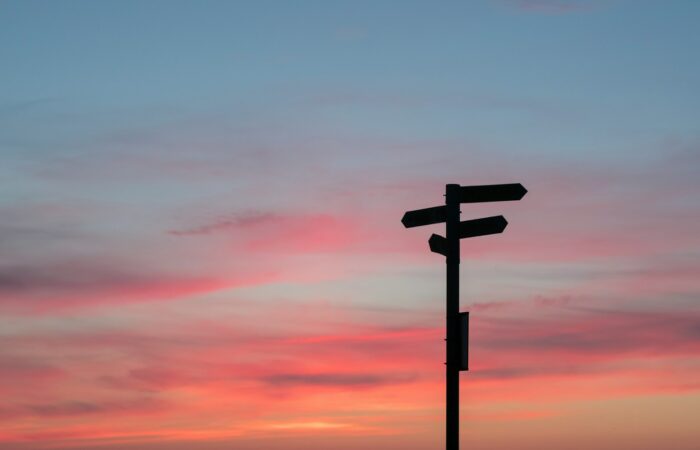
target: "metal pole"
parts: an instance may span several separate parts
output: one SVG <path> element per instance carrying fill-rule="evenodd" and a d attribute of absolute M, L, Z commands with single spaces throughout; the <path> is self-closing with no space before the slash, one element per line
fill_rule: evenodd
<path fill-rule="evenodd" d="M 446 268 L 446 333 L 447 337 L 446 346 L 446 450 L 459 450 L 459 375 L 460 353 L 459 330 L 459 280 L 460 246 L 459 228 L 460 218 L 460 211 L 459 184 L 447 184 L 445 197 L 446 209 L 446 233 L 447 245 Z"/>

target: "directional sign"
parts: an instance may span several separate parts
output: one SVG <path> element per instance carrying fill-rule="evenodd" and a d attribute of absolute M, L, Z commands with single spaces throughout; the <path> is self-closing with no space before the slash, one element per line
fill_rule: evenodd
<path fill-rule="evenodd" d="M 520 200 L 528 191 L 519 183 L 511 184 L 484 185 L 472 186 L 459 186 L 459 195 L 460 203 L 467 203 L 490 202 Z M 405 213 L 402 219 L 403 225 L 408 228 L 446 222 L 446 206 L 437 206 L 418 210 L 409 211 Z M 492 233 L 483 233 L 486 234 L 494 234 Z M 472 237 L 470 236 L 461 236 L 464 237 Z"/>
<path fill-rule="evenodd" d="M 460 222 L 459 235 L 459 239 L 502 233 L 507 226 L 507 222 L 502 215 Z M 448 242 L 446 238 L 436 234 L 432 234 L 428 242 L 431 251 L 447 257 Z"/>
<path fill-rule="evenodd" d="M 430 250 L 435 253 L 441 254 L 447 257 L 447 239 L 441 236 L 436 234 L 432 234 L 429 241 Z"/>
<path fill-rule="evenodd" d="M 409 211 L 405 213 L 401 221 L 406 228 L 421 226 L 444 222 L 446 221 L 446 209 L 445 205 L 417 210 Z"/>
<path fill-rule="evenodd" d="M 495 216 L 460 222 L 459 229 L 459 239 L 494 234 L 498 234 L 503 232 L 507 225 L 506 219 L 501 215 Z"/>
<path fill-rule="evenodd" d="M 495 201 L 513 201 L 522 199 L 528 191 L 519 183 L 511 184 L 482 185 L 472 186 L 461 186 L 459 189 L 460 203 L 497 202 Z"/>

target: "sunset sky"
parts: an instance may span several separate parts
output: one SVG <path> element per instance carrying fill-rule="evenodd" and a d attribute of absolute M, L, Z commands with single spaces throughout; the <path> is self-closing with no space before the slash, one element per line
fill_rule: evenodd
<path fill-rule="evenodd" d="M 504 214 L 510 224 L 503 234 L 462 241 L 461 310 L 471 312 L 471 370 L 461 374 L 461 445 L 468 450 L 694 450 L 700 439 L 700 2 L 692 0 L 244 1 L 4 1 L 0 6 L 0 450 L 432 450 L 444 447 L 444 258 L 429 252 L 427 238 L 444 227 L 402 228 L 403 211 L 441 204 L 446 183 L 477 184 L 522 182 L 530 193 L 520 202 L 462 205 L 462 219 Z"/>

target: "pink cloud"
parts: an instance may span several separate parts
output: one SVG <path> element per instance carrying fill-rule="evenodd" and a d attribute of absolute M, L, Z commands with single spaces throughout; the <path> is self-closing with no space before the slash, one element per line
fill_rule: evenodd
<path fill-rule="evenodd" d="M 145 443 L 147 430 L 165 441 L 188 435 L 202 442 L 225 434 L 206 425 L 216 418 L 236 425 L 227 432 L 246 437 L 269 432 L 270 424 L 341 423 L 361 434 L 368 426 L 378 432 L 390 432 L 396 425 L 439 408 L 442 400 L 444 337 L 441 320 L 433 326 L 372 326 L 353 320 L 350 311 L 336 310 L 332 303 L 311 303 L 320 318 L 346 318 L 325 328 L 308 322 L 306 329 L 285 328 L 286 312 L 272 306 L 203 322 L 164 322 L 157 330 L 144 323 L 135 328 L 108 331 L 65 331 L 40 335 L 15 334 L 7 337 L 5 343 L 18 351 L 42 357 L 65 373 L 60 392 L 46 391 L 42 402 L 9 396 L 5 404 L 42 418 L 42 429 L 29 430 L 10 419 L 20 429 L 13 434 L 41 443 L 61 437 L 51 435 L 64 427 L 59 418 L 80 418 L 86 426 L 70 440 L 108 442 L 114 436 L 128 436 Z M 558 414 L 557 401 L 699 390 L 690 362 L 700 354 L 697 336 L 700 317 L 691 314 L 630 312 L 583 307 L 577 298 L 537 299 L 530 301 L 509 301 L 494 307 L 473 307 L 472 371 L 466 374 L 464 388 L 472 406 L 536 400 L 550 404 L 547 408 L 485 413 L 477 419 L 489 422 L 543 419 Z M 278 330 L 251 332 L 263 320 L 281 325 Z M 115 398 L 150 399 L 131 409 L 129 403 L 113 403 Z M 275 432 L 304 432 L 306 426 L 288 429 L 281 425 Z M 105 422 L 112 410 L 121 418 L 118 424 Z M 167 428 L 173 421 L 183 425 L 178 433 Z M 70 399 L 90 395 L 90 405 Z M 57 355 L 71 355 L 79 351 L 80 359 L 73 361 Z M 369 405 L 380 405 L 371 411 L 362 409 Z M 101 363 L 107 357 L 112 362 L 107 366 Z M 310 306 L 296 303 L 296 309 Z"/>
<path fill-rule="evenodd" d="M 40 403 L 22 404 L 9 410 L 11 414 L 5 414 L 6 417 L 19 418 L 26 417 L 49 418 L 58 418 L 101 415 L 112 417 L 127 416 L 156 413 L 171 408 L 168 404 L 162 401 L 145 397 L 131 400 L 93 401 L 76 400 L 48 403 Z"/>
<path fill-rule="evenodd" d="M 190 277 L 165 274 L 140 273 L 128 268 L 119 268 L 91 265 L 65 263 L 58 265 L 25 266 L 0 268 L 0 304 L 3 308 L 16 311 L 53 312 L 80 306 L 119 304 L 153 300 L 179 298 L 199 293 L 208 292 L 256 281 L 237 280 L 227 281 L 204 277 Z"/>
<path fill-rule="evenodd" d="M 56 365 L 53 365 L 42 361 L 38 358 L 26 355 L 22 356 L 13 353 L 5 354 L 10 348 L 6 348 L 0 354 L 0 395 L 8 397 L 12 395 L 30 396 L 38 391 L 46 390 L 50 390 L 52 386 L 58 385 L 67 375 L 66 371 Z"/>
<path fill-rule="evenodd" d="M 348 218 L 338 218 L 328 215 L 314 215 L 303 217 L 287 217 L 278 221 L 265 229 L 261 230 L 261 235 L 255 237 L 246 243 L 245 247 L 252 252 L 261 251 L 307 253 L 342 251 L 351 247 L 358 241 L 358 235 L 352 220 Z"/>
<path fill-rule="evenodd" d="M 247 213 L 235 215 L 206 224 L 187 229 L 169 231 L 170 234 L 177 236 L 188 236 L 209 235 L 214 233 L 227 234 L 235 241 L 241 242 L 241 252 L 245 254 L 251 252 L 304 253 L 333 252 L 346 250 L 359 240 L 356 221 L 348 217 L 338 217 L 328 214 L 298 214 Z"/>

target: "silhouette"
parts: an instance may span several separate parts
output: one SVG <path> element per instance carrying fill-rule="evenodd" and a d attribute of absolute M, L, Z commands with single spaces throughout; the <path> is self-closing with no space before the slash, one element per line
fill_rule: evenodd
<path fill-rule="evenodd" d="M 470 186 L 461 186 L 457 184 L 447 184 L 445 192 L 445 205 L 406 212 L 402 219 L 403 225 L 408 228 L 444 222 L 446 226 L 445 237 L 433 233 L 429 240 L 430 251 L 446 256 L 446 419 L 446 450 L 459 450 L 459 371 L 468 371 L 468 332 L 469 312 L 459 313 L 459 285 L 460 239 L 485 235 L 502 233 L 508 223 L 502 215 L 460 222 L 460 203 L 471 203 L 519 200 L 528 192 L 520 183 L 509 184 Z"/>

